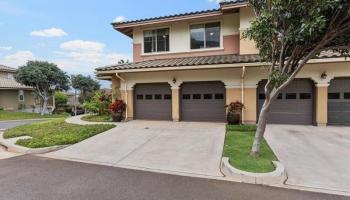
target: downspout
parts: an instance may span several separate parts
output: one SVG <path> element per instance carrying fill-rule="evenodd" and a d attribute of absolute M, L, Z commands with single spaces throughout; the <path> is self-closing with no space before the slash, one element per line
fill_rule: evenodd
<path fill-rule="evenodd" d="M 125 88 L 124 86 L 125 98 L 125 103 L 127 107 L 125 113 L 125 120 L 129 119 L 128 118 L 128 108 L 127 110 L 128 106 L 128 100 L 127 87 L 126 80 L 123 78 L 117 73 L 115 74 L 121 81 L 125 82 L 124 83 Z"/>
<path fill-rule="evenodd" d="M 241 102 L 244 106 L 244 89 L 245 85 L 244 83 L 245 73 L 246 69 L 244 65 L 242 68 L 241 79 Z M 244 113 L 245 108 L 243 108 L 242 113 L 242 123 L 244 124 L 245 115 L 245 111 Z"/>

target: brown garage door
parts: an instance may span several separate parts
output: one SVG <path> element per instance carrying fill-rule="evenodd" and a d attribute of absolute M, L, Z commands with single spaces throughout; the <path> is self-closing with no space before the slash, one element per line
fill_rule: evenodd
<path fill-rule="evenodd" d="M 305 125 L 309 125 L 313 124 L 313 111 L 314 107 L 313 104 L 314 100 L 313 89 L 314 85 L 312 81 L 308 79 L 296 79 L 286 88 L 281 92 L 277 100 L 273 102 L 268 119 L 268 123 L 277 124 L 290 124 Z M 264 86 L 266 85 L 266 81 L 260 81 L 258 88 L 258 117 L 264 101 L 265 97 L 264 90 Z"/>
<path fill-rule="evenodd" d="M 189 82 L 187 83 L 183 83 L 181 87 L 181 120 L 186 121 L 202 121 L 225 122 L 225 88 L 223 82 Z"/>
<path fill-rule="evenodd" d="M 134 89 L 135 109 L 135 119 L 158 120 L 172 120 L 172 110 L 171 91 L 169 83 L 156 83 L 154 84 L 137 84 Z"/>
<path fill-rule="evenodd" d="M 328 123 L 332 125 L 350 125 L 350 78 L 336 78 L 338 79 L 334 79 L 330 82 L 328 98 Z"/>

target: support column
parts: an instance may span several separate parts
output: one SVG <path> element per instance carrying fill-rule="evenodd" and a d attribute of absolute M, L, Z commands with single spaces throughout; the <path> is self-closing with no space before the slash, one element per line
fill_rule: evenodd
<path fill-rule="evenodd" d="M 121 82 L 120 84 L 120 80 L 115 74 L 113 75 L 112 76 L 112 101 L 113 101 L 117 98 L 121 98 L 120 90 Z"/>
<path fill-rule="evenodd" d="M 133 120 L 134 115 L 133 106 L 134 108 L 133 99 L 133 90 L 127 90 L 126 92 L 124 91 L 121 92 L 121 98 L 125 103 L 126 101 L 127 107 L 126 111 L 127 119 L 125 120 Z"/>
<path fill-rule="evenodd" d="M 326 84 L 316 84 L 316 122 L 317 126 L 326 126 L 328 122 L 328 88 L 329 84 L 328 83 Z"/>
<path fill-rule="evenodd" d="M 226 86 L 226 105 L 228 105 L 233 102 L 240 101 L 241 101 L 241 89 L 236 87 Z"/>
<path fill-rule="evenodd" d="M 251 86 L 253 87 L 244 88 L 244 102 L 245 107 L 243 116 L 244 116 L 243 122 L 246 124 L 256 124 L 257 122 L 257 87 L 255 86 Z"/>
<path fill-rule="evenodd" d="M 178 122 L 180 119 L 180 91 L 179 87 L 172 87 L 172 118 L 174 122 Z"/>

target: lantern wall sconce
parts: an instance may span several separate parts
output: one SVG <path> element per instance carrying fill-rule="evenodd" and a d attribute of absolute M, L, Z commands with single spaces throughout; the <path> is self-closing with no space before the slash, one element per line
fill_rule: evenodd
<path fill-rule="evenodd" d="M 321 75 L 321 79 L 325 80 L 327 77 L 326 71 L 325 73 L 324 71 Z"/>

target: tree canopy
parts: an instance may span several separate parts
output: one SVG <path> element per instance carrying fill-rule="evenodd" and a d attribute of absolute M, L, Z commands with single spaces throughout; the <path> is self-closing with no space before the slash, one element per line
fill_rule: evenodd
<path fill-rule="evenodd" d="M 93 92 L 100 89 L 100 84 L 95 80 L 89 76 L 84 76 L 80 74 L 76 75 L 72 75 L 71 77 L 72 87 L 75 89 L 80 91 L 79 100 L 80 103 L 84 103 L 86 101 L 90 100 L 93 95 Z"/>
<path fill-rule="evenodd" d="M 62 70 L 58 68 L 56 64 L 43 61 L 28 61 L 26 65 L 19 67 L 15 76 L 16 80 L 20 83 L 29 86 L 33 87 L 38 96 L 41 97 L 44 103 L 42 111 L 42 116 L 46 112 L 47 102 L 49 98 L 53 95 L 55 91 L 60 90 L 69 90 L 69 77 Z"/>
<path fill-rule="evenodd" d="M 350 47 L 350 0 L 248 0 L 250 7 L 255 11 L 256 19 L 252 21 L 251 26 L 244 33 L 244 37 L 255 41 L 256 45 L 259 50 L 261 59 L 266 62 L 270 63 L 268 80 L 265 86 L 265 101 L 260 113 L 256 135 L 252 150 L 252 155 L 258 155 L 260 148 L 260 142 L 265 131 L 270 106 L 280 92 L 293 81 L 293 80 L 309 60 L 314 58 L 319 54 L 325 51 L 331 51 L 345 57 L 349 55 Z"/>

